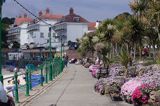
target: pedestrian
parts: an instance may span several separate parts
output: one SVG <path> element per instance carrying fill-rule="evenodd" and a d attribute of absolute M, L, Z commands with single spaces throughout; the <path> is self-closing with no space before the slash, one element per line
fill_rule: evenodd
<path fill-rule="evenodd" d="M 68 56 L 66 56 L 68 55 L 64 56 L 64 64 L 66 68 L 68 64 Z"/>
<path fill-rule="evenodd" d="M 6 91 L 5 91 L 3 86 L 0 80 L 0 106 L 15 106 L 15 104 L 13 98 L 7 95 Z"/>
<path fill-rule="evenodd" d="M 0 80 L 0 102 L 3 103 L 7 103 L 8 102 L 8 98 L 5 90 L 4 89 L 3 85 L 2 84 Z M 1 106 L 1 105 L 0 104 L 0 106 Z"/>

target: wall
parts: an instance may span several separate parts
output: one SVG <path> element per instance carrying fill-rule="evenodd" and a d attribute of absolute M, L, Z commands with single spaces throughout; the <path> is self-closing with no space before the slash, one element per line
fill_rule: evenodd
<path fill-rule="evenodd" d="M 88 31 L 88 27 L 87 23 L 67 23 L 67 41 L 72 40 L 70 41 L 76 42 L 77 37 L 78 38 L 80 38 Z"/>
<path fill-rule="evenodd" d="M 27 27 L 28 23 L 24 23 L 19 26 L 21 28 L 20 35 L 20 45 L 25 45 L 23 44 L 28 43 L 28 38 Z"/>
<path fill-rule="evenodd" d="M 36 36 L 33 38 L 30 33 L 29 35 L 29 39 L 30 43 L 33 42 L 36 44 L 39 44 L 36 46 L 41 47 L 48 47 L 49 45 L 50 44 L 46 42 L 49 41 L 49 34 L 48 36 L 49 32 L 49 27 L 51 27 L 51 26 L 44 24 L 46 23 L 41 22 L 37 23 L 40 25 L 39 30 L 37 30 L 33 31 L 33 36 Z M 58 21 L 55 20 L 44 20 L 49 24 L 53 25 Z M 51 37 L 52 41 L 53 43 L 55 41 L 53 36 L 54 34 L 52 33 L 56 33 L 52 30 L 51 31 L 51 35 L 52 39 Z M 42 32 L 44 36 L 44 38 L 41 38 L 40 35 Z M 56 45 L 52 43 L 52 47 L 53 47 Z"/>

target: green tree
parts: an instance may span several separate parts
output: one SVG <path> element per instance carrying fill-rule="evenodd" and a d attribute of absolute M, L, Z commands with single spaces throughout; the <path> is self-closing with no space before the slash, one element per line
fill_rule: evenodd
<path fill-rule="evenodd" d="M 127 78 L 128 70 L 128 63 L 132 61 L 130 56 L 128 52 L 123 48 L 120 53 L 119 56 L 121 64 L 125 66 L 126 68 L 125 75 Z"/>

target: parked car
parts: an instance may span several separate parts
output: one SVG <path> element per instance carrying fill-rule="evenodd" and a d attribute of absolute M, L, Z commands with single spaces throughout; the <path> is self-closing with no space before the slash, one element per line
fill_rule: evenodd
<path fill-rule="evenodd" d="M 73 64 L 77 62 L 77 60 L 78 59 L 74 58 L 70 60 L 69 63 Z"/>

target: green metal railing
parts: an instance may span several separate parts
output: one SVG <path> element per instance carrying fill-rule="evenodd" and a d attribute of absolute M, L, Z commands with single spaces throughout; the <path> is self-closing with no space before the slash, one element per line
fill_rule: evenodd
<path fill-rule="evenodd" d="M 62 60 L 59 58 L 55 57 L 55 58 L 51 60 L 47 60 L 45 61 L 41 64 L 36 67 L 36 69 L 34 69 L 30 67 L 26 67 L 25 72 L 23 73 L 16 72 L 15 71 L 14 76 L 8 77 L 3 79 L 3 80 L 7 80 L 6 81 L 14 78 L 14 87 L 13 85 L 14 91 L 14 98 L 16 103 L 19 103 L 19 99 L 22 99 L 19 96 L 20 92 L 21 93 L 25 94 L 25 96 L 30 96 L 30 91 L 33 89 L 32 84 L 33 82 L 32 75 L 38 75 L 36 74 L 40 75 L 40 81 L 39 85 L 43 86 L 44 85 L 44 81 L 47 85 L 48 81 L 51 81 L 57 77 L 63 70 L 61 70 L 61 67 L 62 65 L 64 69 L 64 65 L 62 64 L 61 63 Z M 25 75 L 25 83 L 26 81 L 25 85 L 19 85 L 18 81 L 18 77 L 23 75 L 24 77 Z"/>

